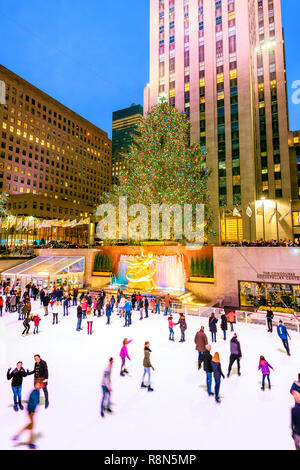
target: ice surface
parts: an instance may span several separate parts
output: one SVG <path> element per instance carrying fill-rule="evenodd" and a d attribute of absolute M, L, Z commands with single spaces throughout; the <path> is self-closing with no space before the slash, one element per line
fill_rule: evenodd
<path fill-rule="evenodd" d="M 139 321 L 139 313 L 133 312 L 133 326 L 123 329 L 124 320 L 113 314 L 111 325 L 105 325 L 106 317 L 94 318 L 93 335 L 87 336 L 85 319 L 81 333 L 76 331 L 76 307 L 71 307 L 69 317 L 64 317 L 61 306 L 58 325 L 52 325 L 52 314 L 46 317 L 37 300 L 33 305 L 33 311 L 39 311 L 42 318 L 39 335 L 33 335 L 33 321 L 28 337 L 22 337 L 23 326 L 16 313 L 6 314 L 0 320 L 0 449 L 25 449 L 9 439 L 27 422 L 27 411 L 14 412 L 11 385 L 6 378 L 7 368 L 16 366 L 17 361 L 23 361 L 23 366 L 32 370 L 36 353 L 48 362 L 49 382 L 48 386 L 50 405 L 47 410 L 41 404 L 36 414 L 36 443 L 39 449 L 153 449 L 295 449 L 290 428 L 290 411 L 294 401 L 288 390 L 300 371 L 300 333 L 290 332 L 292 339 L 290 343 L 292 356 L 288 357 L 276 332 L 268 333 L 265 326 L 237 324 L 235 329 L 240 340 L 243 355 L 241 363 L 242 376 L 238 377 L 235 365 L 229 379 L 225 378 L 221 383 L 221 404 L 216 404 L 213 397 L 207 397 L 205 372 L 197 370 L 197 354 L 194 343 L 194 335 L 203 324 L 209 339 L 208 318 L 187 316 L 186 343 L 179 343 L 180 333 L 179 326 L 175 327 L 175 343 L 168 341 L 169 334 L 167 316 L 150 313 L 150 318 Z M 100 416 L 101 386 L 102 375 L 110 355 L 115 358 L 112 376 L 112 389 L 113 415 Z M 140 388 L 143 371 L 143 347 L 146 340 L 150 340 L 151 358 L 155 370 L 152 374 L 153 393 Z M 272 390 L 261 391 L 261 374 L 258 370 L 259 355 L 264 355 L 274 369 L 271 373 Z M 229 341 L 222 340 L 222 333 L 218 327 L 217 342 L 212 345 L 212 353 L 219 351 L 223 372 L 226 377 L 229 357 Z M 128 376 L 120 377 L 120 348 L 125 337 L 134 341 L 127 347 L 132 360 L 127 363 Z M 22 395 L 25 402 L 33 386 L 33 376 L 24 378 Z M 20 444 L 28 437 L 24 433 Z M 41 391 L 41 403 L 45 402 Z"/>

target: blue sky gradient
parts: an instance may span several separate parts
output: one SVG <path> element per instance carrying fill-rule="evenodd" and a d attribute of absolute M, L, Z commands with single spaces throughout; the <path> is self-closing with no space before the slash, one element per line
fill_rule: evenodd
<path fill-rule="evenodd" d="M 149 0 L 115 0 L 108 2 L 101 0 L 53 0 L 49 1 L 31 0 L 24 2 L 17 0 L 0 0 L 1 45 L 0 50 L 0 63 L 101 128 L 111 136 L 112 112 L 128 106 L 132 103 L 143 104 L 143 87 L 147 84 L 149 75 Z M 300 105 L 291 104 L 292 82 L 300 79 L 300 52 L 298 36 L 300 12 L 300 0 L 283 0 L 282 5 L 283 22 L 285 28 L 290 124 L 291 129 L 300 129 Z"/>

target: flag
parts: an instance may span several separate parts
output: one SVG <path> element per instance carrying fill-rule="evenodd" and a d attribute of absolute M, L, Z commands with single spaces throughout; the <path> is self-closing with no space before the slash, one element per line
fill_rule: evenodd
<path fill-rule="evenodd" d="M 268 222 L 268 224 L 270 224 L 273 218 L 276 213 L 276 206 L 275 206 Z"/>
<path fill-rule="evenodd" d="M 233 216 L 240 217 L 241 217 L 241 215 L 239 211 L 235 208 L 233 210 Z"/>
<path fill-rule="evenodd" d="M 250 205 L 249 205 L 246 210 L 246 213 L 249 218 L 251 218 L 252 214 L 252 211 Z"/>
<path fill-rule="evenodd" d="M 1 104 L 5 105 L 6 103 L 6 91 L 5 82 L 0 80 L 0 104 Z"/>
<path fill-rule="evenodd" d="M 279 220 L 280 222 L 288 216 L 291 212 L 291 204 L 290 204 L 288 212 L 287 212 L 283 215 L 281 216 Z"/>
<path fill-rule="evenodd" d="M 63 227 L 65 228 L 70 226 L 70 219 L 69 219 L 63 223 L 62 226 Z"/>
<path fill-rule="evenodd" d="M 263 204 L 261 204 L 261 205 L 257 207 L 256 212 L 257 215 L 263 215 Z"/>
<path fill-rule="evenodd" d="M 72 227 L 75 227 L 77 224 L 77 219 L 76 219 L 72 221 L 71 220 L 70 227 L 74 228 Z"/>

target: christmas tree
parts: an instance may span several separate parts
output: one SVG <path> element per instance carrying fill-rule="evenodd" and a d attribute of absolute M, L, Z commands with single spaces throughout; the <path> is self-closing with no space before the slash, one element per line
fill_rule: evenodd
<path fill-rule="evenodd" d="M 121 171 L 118 186 L 113 186 L 112 190 L 102 198 L 101 203 L 111 203 L 117 207 L 120 196 L 127 196 L 128 204 L 143 204 L 149 207 L 153 204 L 205 204 L 205 224 L 208 229 L 212 216 L 209 207 L 209 196 L 207 188 L 207 182 L 210 172 L 206 165 L 206 153 L 202 151 L 199 143 L 190 145 L 190 123 L 186 115 L 169 105 L 166 101 L 162 101 L 154 107 L 138 125 L 135 132 L 133 143 L 124 157 L 126 164 L 126 169 Z"/>

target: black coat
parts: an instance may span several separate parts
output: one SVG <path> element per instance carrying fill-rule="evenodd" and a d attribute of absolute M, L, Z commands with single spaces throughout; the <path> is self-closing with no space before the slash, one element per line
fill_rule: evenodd
<path fill-rule="evenodd" d="M 224 375 L 222 371 L 220 362 L 216 362 L 212 361 L 212 367 L 215 381 L 216 380 L 220 380 L 221 379 L 221 375 L 224 379 Z"/>
<path fill-rule="evenodd" d="M 216 325 L 218 321 L 218 319 L 214 317 L 210 317 L 209 320 L 209 328 L 211 332 L 215 332 L 217 331 L 217 327 Z"/>
<path fill-rule="evenodd" d="M 82 316 L 82 307 L 79 305 L 78 304 L 77 311 L 77 318 L 81 318 Z"/>
<path fill-rule="evenodd" d="M 203 353 L 203 357 L 204 367 L 205 372 L 211 372 L 213 371 L 212 366 L 212 357 L 211 353 L 207 350 L 206 349 Z"/>
<path fill-rule="evenodd" d="M 48 306 L 49 302 L 50 304 L 50 299 L 49 295 L 45 295 L 42 300 L 43 306 L 46 306 L 44 307 Z"/>
<path fill-rule="evenodd" d="M 221 328 L 224 332 L 225 331 L 227 330 L 227 319 L 225 314 L 224 313 L 221 317 Z"/>
<path fill-rule="evenodd" d="M 27 375 L 27 374 L 24 368 L 22 367 L 19 371 L 16 367 L 11 373 L 9 369 L 7 373 L 7 378 L 8 380 L 12 379 L 12 386 L 21 386 L 23 381 L 23 377 L 26 377 Z"/>
<path fill-rule="evenodd" d="M 34 377 L 37 378 L 41 378 L 48 379 L 48 370 L 46 361 L 45 361 L 41 359 L 39 363 L 40 364 L 35 363 L 34 370 L 28 373 L 28 375 L 30 375 L 34 374 Z M 39 368 L 38 367 L 39 365 Z M 39 370 L 39 373 L 38 371 Z"/>

